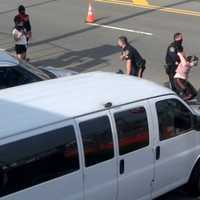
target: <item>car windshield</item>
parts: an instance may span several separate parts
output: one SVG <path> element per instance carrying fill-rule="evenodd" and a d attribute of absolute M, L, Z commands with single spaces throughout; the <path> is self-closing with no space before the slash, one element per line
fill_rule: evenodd
<path fill-rule="evenodd" d="M 39 69 L 29 64 L 22 61 L 19 61 L 19 64 L 15 66 L 4 66 L 0 67 L 0 89 L 4 89 L 7 88 L 21 85 L 36 82 L 51 79 L 51 77 L 47 74 Z"/>
<path fill-rule="evenodd" d="M 28 71 L 42 80 L 48 80 L 53 78 L 49 75 L 49 74 L 44 71 L 40 70 L 39 68 L 35 67 L 32 65 L 21 60 L 20 59 L 19 64 L 20 66 L 26 70 L 28 70 Z"/>

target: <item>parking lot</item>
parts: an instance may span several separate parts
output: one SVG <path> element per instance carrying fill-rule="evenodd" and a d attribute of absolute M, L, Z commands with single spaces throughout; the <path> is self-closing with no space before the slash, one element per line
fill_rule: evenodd
<path fill-rule="evenodd" d="M 27 7 L 27 11 L 30 15 L 33 29 L 33 36 L 28 53 L 31 63 L 37 66 L 44 65 L 72 69 L 78 72 L 84 72 L 97 70 L 117 72 L 120 69 L 124 70 L 124 63 L 120 61 L 119 54 L 120 50 L 117 46 L 117 38 L 121 35 L 126 35 L 131 43 L 140 51 L 147 61 L 147 68 L 144 74 L 144 78 L 163 84 L 167 79 L 163 66 L 167 46 L 172 41 L 174 32 L 182 32 L 184 37 L 184 44 L 187 54 L 200 56 L 200 44 L 199 39 L 200 27 L 199 25 L 200 13 L 197 8 L 200 8 L 200 2 L 196 1 L 174 0 L 168 0 L 164 1 L 158 0 L 141 1 L 117 0 L 98 0 L 93 2 L 93 6 L 96 18 L 95 25 L 90 25 L 85 23 L 85 18 L 87 14 L 88 5 L 86 1 L 76 0 L 71 1 L 63 0 L 36 0 L 32 1 L 23 1 Z M 0 13 L 1 18 L 0 23 L 1 30 L 0 33 L 0 48 L 5 49 L 14 53 L 14 46 L 11 34 L 13 26 L 13 17 L 17 11 L 17 6 L 21 4 L 21 0 L 1 0 Z M 159 200 L 196 200 L 193 198 L 189 197 L 180 190 L 177 190 L 159 198 Z M 192 70 L 190 79 L 196 88 L 200 88 L 200 83 L 199 79 L 200 73 L 200 67 L 198 66 Z"/>

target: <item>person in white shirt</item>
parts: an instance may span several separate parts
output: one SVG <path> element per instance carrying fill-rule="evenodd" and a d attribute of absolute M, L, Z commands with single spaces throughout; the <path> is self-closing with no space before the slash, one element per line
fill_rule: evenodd
<path fill-rule="evenodd" d="M 20 18 L 16 17 L 14 23 L 15 21 L 15 27 L 12 32 L 12 33 L 14 37 L 15 45 L 16 56 L 19 60 L 20 59 L 26 60 L 27 42 L 27 39 L 25 29 L 24 31 L 23 23 Z"/>

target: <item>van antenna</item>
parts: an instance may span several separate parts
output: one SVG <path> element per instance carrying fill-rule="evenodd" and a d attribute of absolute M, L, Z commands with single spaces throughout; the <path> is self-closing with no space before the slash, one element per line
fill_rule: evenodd
<path fill-rule="evenodd" d="M 107 102 L 104 106 L 106 108 L 111 108 L 112 107 L 112 103 L 111 102 Z"/>

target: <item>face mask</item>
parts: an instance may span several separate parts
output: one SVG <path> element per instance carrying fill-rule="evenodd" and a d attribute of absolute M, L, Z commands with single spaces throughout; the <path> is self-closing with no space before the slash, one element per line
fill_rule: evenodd
<path fill-rule="evenodd" d="M 20 10 L 22 11 L 18 12 L 22 15 L 25 15 L 25 11 Z"/>
<path fill-rule="evenodd" d="M 175 41 L 176 46 L 177 50 L 182 52 L 183 51 L 183 47 L 182 44 L 183 40 L 181 39 L 182 40 Z"/>
<path fill-rule="evenodd" d="M 180 40 L 175 41 L 176 45 L 180 46 L 181 45 L 182 45 L 183 40 L 182 39 Z"/>

